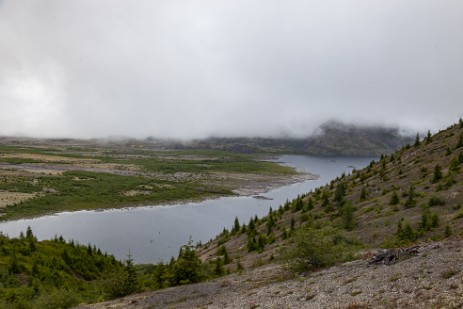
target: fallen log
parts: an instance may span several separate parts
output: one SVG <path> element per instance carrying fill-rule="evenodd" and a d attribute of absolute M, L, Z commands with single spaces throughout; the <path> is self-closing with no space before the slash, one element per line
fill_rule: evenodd
<path fill-rule="evenodd" d="M 369 260 L 368 265 L 379 264 L 389 265 L 397 262 L 400 260 L 406 259 L 417 255 L 419 250 L 420 246 L 412 246 L 414 247 L 402 248 L 386 249 L 382 250 L 376 254 Z"/>

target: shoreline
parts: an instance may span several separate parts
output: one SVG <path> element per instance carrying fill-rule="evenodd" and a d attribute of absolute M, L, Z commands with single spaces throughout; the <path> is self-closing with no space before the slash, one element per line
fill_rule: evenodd
<path fill-rule="evenodd" d="M 19 220 L 26 220 L 49 216 L 57 215 L 61 213 L 66 213 L 82 211 L 107 211 L 119 209 L 132 209 L 146 207 L 152 207 L 182 205 L 190 203 L 200 203 L 204 201 L 230 197 L 251 197 L 263 199 L 269 199 L 262 194 L 276 189 L 287 186 L 312 180 L 318 180 L 320 176 L 286 165 L 286 162 L 279 161 L 280 157 L 268 160 L 279 165 L 288 167 L 294 170 L 294 174 L 268 174 L 264 173 L 260 174 L 254 173 L 215 173 L 210 183 L 207 182 L 203 185 L 215 185 L 220 182 L 225 183 L 231 194 L 221 194 L 195 198 L 189 198 L 176 200 L 141 203 L 126 203 L 118 205 L 112 205 L 109 207 L 91 207 L 76 209 L 59 209 L 56 211 L 45 211 L 41 213 L 32 213 L 24 215 L 10 215 L 7 213 L 0 213 L 0 223 Z M 10 167 L 16 167 L 20 171 L 31 168 L 30 163 L 20 167 L 7 165 Z M 36 196 L 28 195 L 17 201 L 19 203 Z M 22 196 L 20 192 L 3 192 L 3 194 L 16 195 Z M 0 208 L 13 207 L 18 207 L 16 206 L 4 205 Z M 43 168 L 43 165 L 35 166 L 31 165 L 35 168 Z M 5 169 L 5 165 L 0 165 L 0 169 Z M 204 175 L 197 175 L 197 177 L 204 177 Z M 70 169 L 66 165 L 65 170 Z"/>

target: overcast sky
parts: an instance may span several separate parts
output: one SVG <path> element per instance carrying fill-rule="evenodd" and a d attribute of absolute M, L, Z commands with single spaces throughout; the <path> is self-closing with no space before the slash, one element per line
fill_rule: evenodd
<path fill-rule="evenodd" d="M 350 123 L 394 125 L 414 131 L 443 129 L 463 116 L 463 0 L 279 0 L 197 0 L 156 0 L 0 0 L 0 135 L 25 135 L 55 137 L 101 137 L 112 136 L 196 138 L 214 136 L 242 136 L 309 135 L 324 121 L 335 119 Z"/>

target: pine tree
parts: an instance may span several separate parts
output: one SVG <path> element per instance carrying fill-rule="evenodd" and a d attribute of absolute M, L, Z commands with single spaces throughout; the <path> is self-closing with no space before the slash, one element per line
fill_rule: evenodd
<path fill-rule="evenodd" d="M 432 136 L 430 130 L 428 130 L 426 141 L 427 145 L 428 144 L 432 142 Z"/>
<path fill-rule="evenodd" d="M 417 147 L 420 145 L 420 137 L 418 133 L 417 134 L 415 140 L 414 146 Z"/>
<path fill-rule="evenodd" d="M 223 263 L 221 258 L 219 257 L 215 259 L 217 260 L 216 261 L 214 270 L 214 274 L 218 276 L 222 276 L 224 273 Z"/>
<path fill-rule="evenodd" d="M 273 216 L 274 215 L 268 215 L 267 220 L 267 235 L 269 235 L 272 231 L 273 227 L 275 226 L 275 222 Z"/>
<path fill-rule="evenodd" d="M 456 146 L 456 149 L 458 149 L 462 147 L 463 147 L 463 134 L 460 134 L 458 142 Z"/>
<path fill-rule="evenodd" d="M 282 239 L 284 239 L 284 240 L 288 238 L 288 234 L 285 226 L 283 226 L 282 233 Z"/>
<path fill-rule="evenodd" d="M 192 243 L 191 236 L 187 245 L 182 246 L 178 259 L 173 263 L 172 268 L 171 285 L 177 285 L 182 284 L 195 283 L 199 281 L 201 277 L 200 270 L 201 262 Z"/>
<path fill-rule="evenodd" d="M 340 208 L 344 203 L 344 197 L 346 193 L 347 189 L 345 183 L 343 182 L 341 182 L 337 184 L 334 197 L 334 200 Z"/>
<path fill-rule="evenodd" d="M 314 207 L 314 203 L 312 197 L 309 197 L 307 205 L 307 210 L 312 210 Z"/>
<path fill-rule="evenodd" d="M 250 218 L 248 225 L 248 227 L 247 231 L 248 235 L 250 234 L 255 230 L 255 226 L 253 218 Z"/>
<path fill-rule="evenodd" d="M 405 218 L 401 218 L 398 223 L 397 226 L 395 236 L 401 241 L 412 242 L 416 240 L 416 234 L 413 230 L 408 222 L 403 219 Z"/>
<path fill-rule="evenodd" d="M 459 170 L 459 164 L 460 166 L 459 158 L 457 157 L 453 157 L 450 162 L 450 165 L 449 170 L 453 172 L 458 172 Z"/>
<path fill-rule="evenodd" d="M 442 174 L 442 170 L 440 165 L 438 164 L 436 164 L 434 168 L 434 172 L 432 182 L 435 183 L 442 179 L 443 175 Z"/>
<path fill-rule="evenodd" d="M 236 269 L 238 273 L 241 273 L 244 269 L 240 261 L 240 259 L 237 260 Z"/>
<path fill-rule="evenodd" d="M 125 295 L 129 295 L 134 293 L 138 291 L 139 289 L 138 279 L 137 276 L 136 271 L 134 267 L 133 260 L 131 255 L 129 252 L 126 262 L 126 270 L 127 276 L 125 284 Z"/>
<path fill-rule="evenodd" d="M 445 228 L 445 234 L 444 234 L 446 238 L 450 237 L 453 233 L 452 234 L 452 230 L 450 226 L 450 225 L 447 224 Z"/>
<path fill-rule="evenodd" d="M 362 187 L 361 193 L 360 196 L 360 201 L 362 201 L 366 200 L 367 196 L 367 192 L 365 187 Z"/>
<path fill-rule="evenodd" d="M 250 235 L 248 238 L 247 246 L 248 250 L 248 252 L 252 252 L 252 251 L 256 250 L 257 246 L 255 239 L 255 235 Z"/>
<path fill-rule="evenodd" d="M 30 226 L 28 226 L 26 232 L 26 238 L 29 239 L 33 239 L 34 237 L 32 230 Z"/>
<path fill-rule="evenodd" d="M 224 260 L 223 262 L 224 264 L 228 264 L 232 262 L 232 259 L 229 257 L 228 252 L 225 246 L 224 247 L 224 252 L 223 256 Z"/>
<path fill-rule="evenodd" d="M 156 287 L 160 289 L 164 287 L 164 280 L 167 268 L 165 264 L 161 261 L 156 266 L 154 273 L 154 281 L 156 285 Z"/>
<path fill-rule="evenodd" d="M 239 232 L 240 228 L 240 224 L 238 219 L 239 218 L 235 217 L 234 224 L 232 231 L 233 235 L 234 234 L 238 232 Z"/>
<path fill-rule="evenodd" d="M 410 185 L 408 197 L 405 203 L 405 208 L 412 208 L 412 207 L 416 206 L 416 204 L 414 188 L 412 185 Z"/>
<path fill-rule="evenodd" d="M 355 209 L 350 201 L 342 207 L 342 218 L 343 228 L 347 230 L 351 230 L 355 227 L 354 214 Z"/>
<path fill-rule="evenodd" d="M 265 248 L 266 240 L 265 236 L 263 236 L 263 235 L 259 233 L 257 243 L 257 249 L 259 253 L 263 252 L 264 246 Z"/>

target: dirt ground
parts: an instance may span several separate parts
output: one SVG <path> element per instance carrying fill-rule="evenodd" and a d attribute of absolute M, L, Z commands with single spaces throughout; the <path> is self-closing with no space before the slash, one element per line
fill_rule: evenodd
<path fill-rule="evenodd" d="M 239 275 L 235 274 L 207 282 L 139 294 L 104 303 L 79 306 L 80 309 L 152 308 L 273 308 L 417 308 L 463 308 L 463 241 L 458 238 L 420 246 L 417 255 L 390 265 L 368 265 L 368 259 L 354 261 L 302 276 L 291 274 L 279 264 L 271 264 Z"/>
<path fill-rule="evenodd" d="M 38 195 L 36 194 L 27 193 L 15 192 L 10 192 L 0 191 L 0 208 L 3 208 L 7 206 L 16 204 L 29 199 L 33 198 Z"/>

